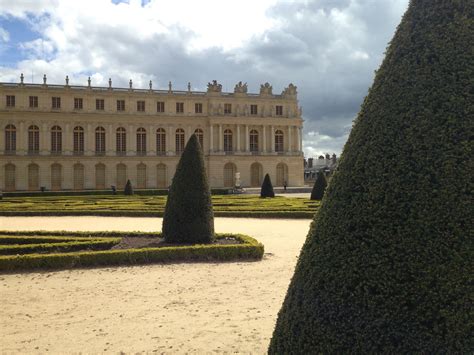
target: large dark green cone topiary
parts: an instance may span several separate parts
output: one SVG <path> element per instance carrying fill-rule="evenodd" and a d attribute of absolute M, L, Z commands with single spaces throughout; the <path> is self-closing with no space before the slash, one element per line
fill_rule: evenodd
<path fill-rule="evenodd" d="M 269 174 L 267 173 L 264 178 L 261 188 L 260 198 L 271 198 L 275 197 L 274 191 L 273 188 Z"/>
<path fill-rule="evenodd" d="M 133 195 L 133 188 L 130 180 L 127 180 L 124 190 L 124 195 Z"/>
<path fill-rule="evenodd" d="M 327 181 L 325 176 L 323 172 L 322 171 L 318 171 L 317 173 L 317 177 L 312 190 L 310 198 L 312 200 L 320 200 L 323 198 L 327 185 Z"/>
<path fill-rule="evenodd" d="M 172 243 L 208 243 L 212 241 L 214 237 L 214 223 L 211 197 L 204 162 L 203 156 L 199 142 L 195 135 L 192 135 L 185 148 L 177 167 L 169 192 L 163 220 L 163 235 L 166 241 Z"/>
<path fill-rule="evenodd" d="M 472 218 L 473 167 L 474 77 L 474 58 L 472 52 L 474 40 L 474 0 L 412 0 L 394 37 L 345 146 L 339 166 L 329 185 L 320 210 L 312 224 L 276 324 L 269 350 L 271 354 L 357 353 L 364 354 L 383 353 L 466 354 L 474 351 L 474 318 L 473 295 L 474 240 Z"/>

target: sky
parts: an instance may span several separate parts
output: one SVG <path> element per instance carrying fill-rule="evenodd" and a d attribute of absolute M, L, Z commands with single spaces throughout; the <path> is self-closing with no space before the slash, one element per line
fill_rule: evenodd
<path fill-rule="evenodd" d="M 87 77 L 91 76 L 93 86 L 106 86 L 110 76 L 115 87 L 127 87 L 131 78 L 136 88 L 147 88 L 150 79 L 154 88 L 165 89 L 170 80 L 175 90 L 186 90 L 189 81 L 193 90 L 206 91 L 208 81 L 216 80 L 223 85 L 223 90 L 232 92 L 235 84 L 240 81 L 248 83 L 249 92 L 259 92 L 260 85 L 268 81 L 277 95 L 290 83 L 297 85 L 299 103 L 302 108 L 304 122 L 303 145 L 306 157 L 314 157 L 326 153 L 341 153 L 361 104 L 383 59 L 385 51 L 408 5 L 408 0 L 195 0 L 0 0 L 0 82 L 18 82 L 20 73 L 24 73 L 26 82 L 41 83 L 43 74 L 48 76 L 48 83 L 63 83 L 67 74 L 71 85 L 87 85 Z"/>

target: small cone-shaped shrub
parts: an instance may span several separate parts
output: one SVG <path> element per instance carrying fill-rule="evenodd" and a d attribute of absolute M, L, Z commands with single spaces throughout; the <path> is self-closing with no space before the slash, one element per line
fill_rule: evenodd
<path fill-rule="evenodd" d="M 269 349 L 269 354 L 407 354 L 472 354 L 474 347 L 473 267 L 474 263 L 474 240 L 472 220 L 474 91 L 473 24 L 474 0 L 412 0 L 392 41 L 347 141 L 338 168 L 329 184 L 322 205 L 311 226 L 278 318 Z"/>
<path fill-rule="evenodd" d="M 170 188 L 165 209 L 163 221 L 163 235 L 166 241 L 172 243 L 210 243 L 214 237 L 214 225 L 212 203 L 203 156 L 199 142 L 195 135 L 192 135 L 188 142 L 180 159 Z"/>
<path fill-rule="evenodd" d="M 316 180 L 315 182 L 312 190 L 310 199 L 313 200 L 320 200 L 323 198 L 327 185 L 327 181 L 323 171 L 318 171 Z"/>
<path fill-rule="evenodd" d="M 124 190 L 124 195 L 133 195 L 133 190 L 132 185 L 130 180 L 127 180 Z"/>
<path fill-rule="evenodd" d="M 275 197 L 274 191 L 273 188 L 269 174 L 267 173 L 264 178 L 261 188 L 260 198 L 265 198 L 269 197 L 271 198 Z"/>

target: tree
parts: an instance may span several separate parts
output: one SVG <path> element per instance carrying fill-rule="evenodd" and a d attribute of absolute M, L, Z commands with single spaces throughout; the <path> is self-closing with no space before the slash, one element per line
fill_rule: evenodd
<path fill-rule="evenodd" d="M 133 190 L 132 185 L 130 180 L 127 180 L 124 190 L 124 195 L 133 195 Z"/>
<path fill-rule="evenodd" d="M 178 164 L 169 192 L 163 220 L 163 235 L 166 241 L 172 243 L 209 243 L 213 241 L 214 237 L 214 225 L 212 203 L 202 151 L 196 135 L 192 135 L 186 146 Z"/>
<path fill-rule="evenodd" d="M 313 200 L 320 200 L 322 199 L 327 186 L 327 181 L 323 171 L 318 171 L 316 179 L 312 190 L 310 199 Z"/>
<path fill-rule="evenodd" d="M 275 197 L 274 191 L 273 188 L 269 174 L 267 173 L 264 178 L 261 188 L 260 198 L 264 198 L 268 197 L 271 198 Z"/>
<path fill-rule="evenodd" d="M 474 105 L 472 44 L 474 40 L 472 17 L 474 2 L 466 0 L 412 0 L 376 74 L 373 85 L 363 103 L 321 207 L 312 224 L 279 315 L 268 353 L 470 353 L 474 348 L 473 267 L 474 238 L 472 232 L 472 142 Z"/>

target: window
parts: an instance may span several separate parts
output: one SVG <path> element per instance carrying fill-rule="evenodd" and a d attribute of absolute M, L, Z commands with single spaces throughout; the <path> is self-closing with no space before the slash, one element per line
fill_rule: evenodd
<path fill-rule="evenodd" d="M 105 170 L 106 168 L 104 164 L 100 163 L 95 166 L 95 181 L 96 189 L 105 189 L 105 185 L 106 177 Z"/>
<path fill-rule="evenodd" d="M 184 147 L 185 133 L 183 129 L 179 128 L 176 131 L 175 143 L 176 147 L 176 153 L 181 153 L 184 151 Z"/>
<path fill-rule="evenodd" d="M 141 163 L 137 165 L 137 183 L 136 187 L 139 189 L 144 189 L 146 188 L 147 176 L 147 167 L 145 164 Z"/>
<path fill-rule="evenodd" d="M 160 164 L 157 165 L 157 187 L 160 188 L 167 188 L 167 168 L 165 164 L 160 163 Z"/>
<path fill-rule="evenodd" d="M 225 103 L 224 106 L 224 114 L 231 114 L 232 112 L 232 105 L 228 103 Z"/>
<path fill-rule="evenodd" d="M 224 132 L 224 151 L 227 152 L 232 152 L 233 148 L 232 141 L 233 135 L 231 130 L 229 129 L 225 129 Z"/>
<path fill-rule="evenodd" d="M 74 98 L 74 109 L 78 110 L 82 110 L 83 108 L 83 99 L 81 98 Z"/>
<path fill-rule="evenodd" d="M 105 103 L 104 99 L 96 99 L 96 110 L 104 110 L 105 107 Z"/>
<path fill-rule="evenodd" d="M 276 167 L 276 186 L 283 186 L 288 184 L 288 169 L 287 165 L 283 163 L 279 163 Z"/>
<path fill-rule="evenodd" d="M 13 95 L 6 95 L 6 106 L 9 107 L 15 107 L 15 96 Z"/>
<path fill-rule="evenodd" d="M 250 133 L 250 151 L 253 152 L 257 152 L 259 151 L 258 142 L 258 131 L 254 130 L 251 130 Z"/>
<path fill-rule="evenodd" d="M 122 189 L 125 187 L 127 179 L 127 168 L 125 164 L 124 164 L 121 163 L 116 166 L 116 186 L 118 189 Z"/>
<path fill-rule="evenodd" d="M 56 164 L 51 165 L 51 190 L 61 190 L 62 176 L 62 167 L 60 164 L 54 163 Z"/>
<path fill-rule="evenodd" d="M 39 188 L 39 166 L 33 163 L 28 165 L 28 190 L 33 191 L 37 191 Z"/>
<path fill-rule="evenodd" d="M 165 102 L 160 101 L 158 102 L 157 103 L 157 111 L 158 113 L 162 113 L 165 112 Z"/>
<path fill-rule="evenodd" d="M 202 149 L 204 147 L 203 144 L 203 130 L 199 128 L 197 129 L 196 129 L 194 133 L 198 139 L 198 141 Z"/>
<path fill-rule="evenodd" d="M 102 127 L 97 127 L 95 131 L 95 154 L 98 155 L 105 155 L 105 129 Z"/>
<path fill-rule="evenodd" d="M 38 96 L 29 96 L 29 107 L 32 108 L 37 108 L 38 106 Z"/>
<path fill-rule="evenodd" d="M 137 154 L 138 155 L 142 155 L 142 156 L 146 155 L 146 130 L 143 128 L 139 128 L 137 129 L 136 138 L 136 142 L 137 148 L 136 146 Z"/>
<path fill-rule="evenodd" d="M 76 155 L 83 155 L 84 153 L 84 130 L 81 126 L 76 126 L 73 131 L 73 154 Z"/>
<path fill-rule="evenodd" d="M 16 166 L 10 163 L 6 164 L 4 168 L 5 184 L 4 189 L 5 187 L 5 191 L 14 191 L 16 188 Z"/>
<path fill-rule="evenodd" d="M 145 101 L 137 101 L 137 111 L 141 112 L 145 112 Z"/>
<path fill-rule="evenodd" d="M 52 109 L 60 109 L 61 107 L 61 98 L 59 97 L 52 97 Z"/>
<path fill-rule="evenodd" d="M 84 165 L 83 165 L 79 163 L 75 163 L 73 167 L 73 186 L 74 190 L 83 190 L 84 188 Z"/>
<path fill-rule="evenodd" d="M 199 114 L 203 112 L 202 109 L 203 105 L 202 107 L 202 103 L 195 103 L 195 113 L 199 113 Z"/>
<path fill-rule="evenodd" d="M 5 131 L 5 154 L 15 154 L 16 150 L 16 126 L 10 124 L 6 126 Z"/>
<path fill-rule="evenodd" d="M 275 151 L 278 152 L 283 152 L 284 148 L 283 132 L 280 130 L 276 130 L 275 133 Z"/>
<path fill-rule="evenodd" d="M 28 128 L 28 154 L 39 154 L 39 130 L 38 126 L 34 125 L 33 125 Z"/>
<path fill-rule="evenodd" d="M 117 100 L 117 111 L 125 111 L 125 100 Z"/>
<path fill-rule="evenodd" d="M 126 131 L 123 127 L 119 127 L 116 131 L 116 151 L 117 155 L 125 155 L 126 153 Z"/>
<path fill-rule="evenodd" d="M 58 126 L 53 126 L 51 130 L 51 154 L 61 154 L 62 150 L 62 129 Z"/>
<path fill-rule="evenodd" d="M 177 102 L 176 105 L 176 113 L 184 113 L 184 103 L 182 102 Z"/>
<path fill-rule="evenodd" d="M 158 128 L 156 132 L 156 147 L 157 155 L 166 155 L 166 133 L 164 129 L 162 128 Z"/>
<path fill-rule="evenodd" d="M 250 105 L 250 114 L 253 115 L 257 115 L 258 113 L 258 106 L 256 105 Z"/>
<path fill-rule="evenodd" d="M 237 171 L 235 164 L 228 162 L 230 163 L 225 164 L 224 167 L 224 187 L 234 187 L 235 185 L 235 175 Z"/>
<path fill-rule="evenodd" d="M 277 105 L 276 108 L 276 115 L 278 116 L 282 116 L 283 114 L 283 106 L 279 105 Z"/>
<path fill-rule="evenodd" d="M 250 171 L 251 179 L 251 186 L 253 187 L 257 187 L 261 186 L 262 182 L 263 169 L 261 164 L 256 162 L 251 165 Z"/>

